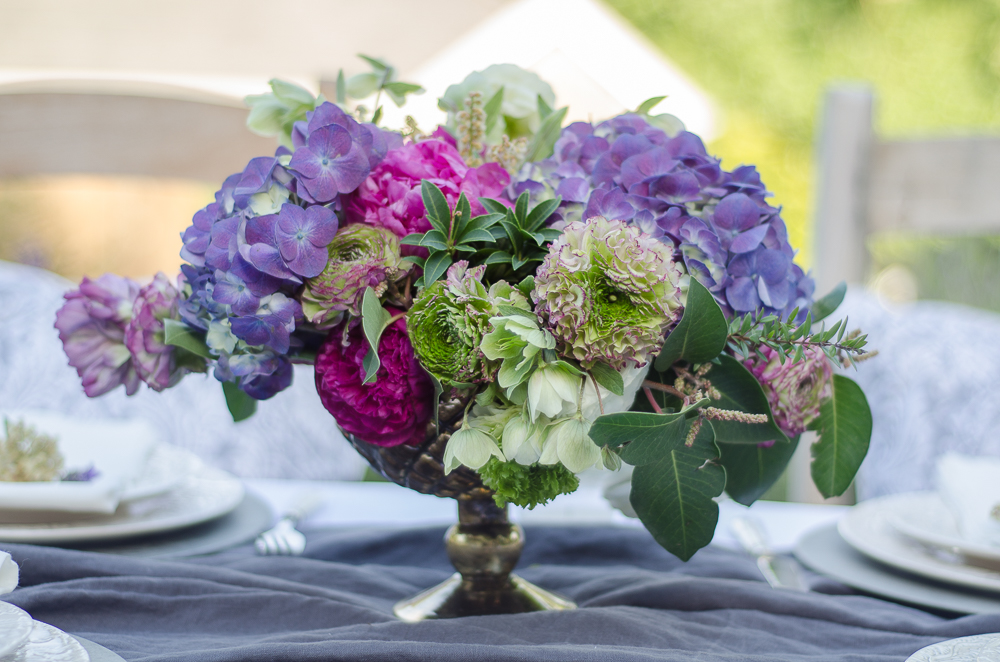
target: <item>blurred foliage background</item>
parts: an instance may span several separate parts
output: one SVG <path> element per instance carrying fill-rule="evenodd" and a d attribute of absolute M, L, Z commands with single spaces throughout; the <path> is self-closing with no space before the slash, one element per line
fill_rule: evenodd
<path fill-rule="evenodd" d="M 876 93 L 876 132 L 887 138 L 1000 132 L 1000 3 L 996 0 L 647 0 L 606 0 L 716 100 L 725 113 L 721 135 L 709 146 L 729 169 L 741 163 L 755 163 L 783 209 L 793 245 L 800 247 L 799 262 L 808 268 L 812 259 L 813 149 L 825 87 L 832 82 L 857 79 L 870 82 Z M 988 294 L 1000 281 L 1000 242 L 994 239 L 885 237 L 875 240 L 871 247 L 875 270 L 894 267 L 883 279 L 904 298 L 911 289 L 921 298 L 944 298 L 1000 310 L 1000 296 Z"/>

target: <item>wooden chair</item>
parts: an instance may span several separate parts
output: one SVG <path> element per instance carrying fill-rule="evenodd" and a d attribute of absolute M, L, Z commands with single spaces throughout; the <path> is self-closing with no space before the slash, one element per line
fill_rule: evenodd
<path fill-rule="evenodd" d="M 0 86 L 0 178 L 54 174 L 112 174 L 201 180 L 219 184 L 230 174 L 240 171 L 252 157 L 274 153 L 275 140 L 250 134 L 245 125 L 247 110 L 238 100 L 225 96 L 142 82 L 132 85 L 120 83 L 109 93 L 92 92 L 78 80 L 71 84 L 55 82 L 42 84 Z"/>
<path fill-rule="evenodd" d="M 867 279 L 870 264 L 865 242 L 870 235 L 883 232 L 899 232 L 946 235 L 974 234 L 1000 230 L 1000 136 L 984 136 L 904 140 L 880 140 L 873 128 L 874 95 L 869 87 L 860 85 L 831 86 L 826 95 L 818 147 L 817 205 L 815 219 L 815 270 L 818 293 L 824 293 L 843 280 L 858 285 Z"/>

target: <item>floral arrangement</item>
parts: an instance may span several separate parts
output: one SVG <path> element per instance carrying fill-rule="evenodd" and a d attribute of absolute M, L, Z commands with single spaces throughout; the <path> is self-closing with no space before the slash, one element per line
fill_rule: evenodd
<path fill-rule="evenodd" d="M 662 97 L 605 122 L 563 124 L 567 109 L 557 109 L 550 86 L 514 65 L 495 65 L 449 88 L 440 102 L 448 121 L 427 135 L 409 117 L 404 132 L 380 128 L 382 94 L 399 104 L 419 87 L 397 81 L 389 65 L 367 57 L 374 71 L 339 82 L 336 104 L 280 80 L 272 82 L 273 93 L 250 98 L 249 128 L 279 138 L 279 149 L 228 178 L 182 236 L 184 265 L 176 282 L 160 273 L 144 286 L 108 273 L 68 293 L 55 325 L 90 397 L 123 385 L 130 395 L 143 383 L 159 392 L 189 373 L 213 371 L 237 421 L 292 383 L 292 363 L 313 363 L 320 399 L 343 430 L 375 446 L 419 445 L 435 424 L 441 397 L 460 397 L 466 409 L 444 452 L 445 470 L 476 470 L 499 502 L 532 507 L 578 487 L 576 474 L 591 468 L 633 465 L 631 501 L 639 517 L 662 545 L 684 560 L 711 540 L 719 512 L 713 499 L 723 492 L 749 505 L 779 477 L 805 429 L 817 431 L 812 476 L 823 495 L 845 491 L 867 451 L 872 419 L 862 391 L 833 368 L 866 357 L 864 336 L 819 323 L 839 305 L 844 288 L 814 302 L 812 279 L 797 264 L 780 214 L 753 165 L 727 171 L 674 116 L 650 114 Z M 375 94 L 374 114 L 355 102 Z"/>

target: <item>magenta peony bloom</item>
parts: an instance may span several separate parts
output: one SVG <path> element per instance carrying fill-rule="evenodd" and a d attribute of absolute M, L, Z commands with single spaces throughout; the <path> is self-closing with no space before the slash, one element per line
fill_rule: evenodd
<path fill-rule="evenodd" d="M 79 288 L 64 294 L 66 302 L 57 313 L 55 325 L 71 366 L 77 370 L 86 393 L 90 398 L 102 395 L 123 384 L 129 396 L 137 391 L 140 381 L 125 343 L 126 327 L 131 319 L 133 303 L 140 290 L 138 283 L 112 274 L 106 274 L 94 280 L 84 277 Z"/>
<path fill-rule="evenodd" d="M 832 368 L 828 359 L 819 348 L 806 348 L 803 362 L 794 363 L 790 355 L 782 365 L 777 351 L 765 346 L 760 349 L 768 360 L 764 361 L 754 355 L 745 364 L 761 384 L 770 404 L 776 425 L 791 438 L 806 431 L 808 423 L 819 415 L 821 401 L 831 394 Z"/>
<path fill-rule="evenodd" d="M 174 347 L 164 344 L 164 318 L 179 319 L 179 293 L 163 273 L 158 273 L 151 282 L 140 290 L 133 305 L 132 318 L 125 331 L 125 343 L 132 356 L 132 362 L 140 378 L 157 392 L 177 383 L 186 371 L 175 366 Z"/>
<path fill-rule="evenodd" d="M 390 230 L 401 238 L 411 233 L 428 231 L 431 227 L 426 217 L 421 194 L 421 180 L 428 179 L 441 189 L 450 205 L 454 205 L 461 193 L 465 192 L 470 202 L 473 215 L 483 214 L 484 210 L 478 201 L 478 197 L 498 197 L 510 181 L 509 174 L 497 163 L 488 163 L 475 169 L 467 167 L 454 145 L 438 139 L 407 143 L 400 148 L 389 151 L 382 162 L 348 199 L 345 206 L 346 223 L 365 223 Z"/>
<path fill-rule="evenodd" d="M 417 360 L 407 335 L 405 318 L 401 318 L 387 328 L 381 338 L 379 352 L 381 363 L 374 383 L 362 385 L 365 373 L 362 363 L 368 348 L 359 323 L 355 322 L 348 333 L 346 347 L 343 343 L 343 326 L 337 327 L 329 335 L 315 361 L 316 386 L 322 402 L 343 430 L 365 441 L 379 446 L 416 445 L 424 440 L 427 425 L 432 416 L 433 384 Z M 401 311 L 387 309 L 394 316 Z"/>

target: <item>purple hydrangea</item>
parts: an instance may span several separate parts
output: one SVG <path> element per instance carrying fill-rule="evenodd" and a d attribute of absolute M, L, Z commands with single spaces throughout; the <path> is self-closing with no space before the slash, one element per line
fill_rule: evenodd
<path fill-rule="evenodd" d="M 594 126 L 580 121 L 564 128 L 549 159 L 524 165 L 507 191 L 511 199 L 527 190 L 535 202 L 561 195 L 563 201 L 549 223 L 560 230 L 571 222 L 599 216 L 626 221 L 675 248 L 675 259 L 683 261 L 688 271 L 710 290 L 728 315 L 761 311 L 787 316 L 796 306 L 804 310 L 811 304 L 814 283 L 796 264 L 779 209 L 767 204 L 768 193 L 754 166 L 741 166 L 728 173 L 721 168 L 719 160 L 708 154 L 700 138 L 685 131 L 671 137 L 638 115 L 626 114 Z"/>

